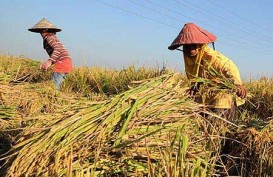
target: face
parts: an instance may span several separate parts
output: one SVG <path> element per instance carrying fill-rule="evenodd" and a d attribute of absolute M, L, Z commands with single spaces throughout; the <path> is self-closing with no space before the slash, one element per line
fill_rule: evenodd
<path fill-rule="evenodd" d="M 196 56 L 198 52 L 198 49 L 199 45 L 197 44 L 187 44 L 183 45 L 183 51 L 186 55 L 191 56 Z"/>
<path fill-rule="evenodd" d="M 44 37 L 49 33 L 47 32 L 42 31 L 41 33 L 40 31 L 41 36 Z"/>
<path fill-rule="evenodd" d="M 47 30 L 42 30 L 40 33 L 42 37 L 44 37 L 49 34 L 57 34 L 54 32 L 50 32 L 46 29 Z"/>
<path fill-rule="evenodd" d="M 47 34 L 42 32 L 40 33 L 42 37 L 43 37 Z"/>

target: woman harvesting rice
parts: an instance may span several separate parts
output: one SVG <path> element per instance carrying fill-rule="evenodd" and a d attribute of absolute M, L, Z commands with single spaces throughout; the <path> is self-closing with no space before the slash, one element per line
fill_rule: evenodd
<path fill-rule="evenodd" d="M 35 26 L 29 29 L 29 31 L 33 32 L 40 33 L 43 39 L 43 46 L 49 56 L 49 59 L 44 62 L 40 67 L 40 69 L 46 70 L 52 65 L 56 66 L 54 67 L 52 79 L 58 90 L 60 89 L 60 84 L 64 81 L 66 74 L 68 74 L 72 69 L 72 60 L 70 55 L 68 51 L 59 40 L 56 35 L 56 32 L 60 32 L 62 30 L 57 28 L 46 19 L 44 17 L 42 20 L 38 22 Z"/>
<path fill-rule="evenodd" d="M 229 59 L 219 52 L 212 49 L 207 45 L 216 41 L 216 36 L 201 28 L 193 23 L 186 23 L 179 34 L 176 38 L 168 48 L 168 49 L 172 50 L 177 49 L 181 46 L 183 46 L 183 52 L 186 74 L 191 83 L 191 87 L 187 92 L 192 96 L 194 96 L 196 101 L 205 105 L 206 107 L 211 109 L 219 115 L 227 118 L 228 119 L 233 117 L 233 114 L 236 107 L 244 104 L 244 100 L 243 100 L 246 96 L 246 91 L 243 86 L 237 66 Z M 201 87 L 205 85 L 204 80 L 211 82 L 205 86 L 208 91 L 212 85 L 218 85 L 220 89 L 215 89 L 210 93 L 205 95 L 199 92 Z M 223 80 L 227 81 L 233 85 L 235 89 L 236 95 L 232 93 L 232 89 L 223 84 Z M 224 92 L 223 90 L 229 90 Z"/>

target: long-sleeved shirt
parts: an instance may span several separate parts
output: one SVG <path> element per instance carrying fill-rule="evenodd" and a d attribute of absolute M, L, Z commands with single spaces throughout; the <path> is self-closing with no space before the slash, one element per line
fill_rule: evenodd
<path fill-rule="evenodd" d="M 72 60 L 70 55 L 68 51 L 64 46 L 59 40 L 55 34 L 51 34 L 51 33 L 43 37 L 43 44 L 44 48 L 48 54 L 50 58 L 49 58 L 55 66 L 54 68 L 54 72 L 65 73 L 69 73 L 72 69 Z"/>
<path fill-rule="evenodd" d="M 243 85 L 240 76 L 239 71 L 236 65 L 229 59 L 219 52 L 214 50 L 210 48 L 206 45 L 203 45 L 201 49 L 195 57 L 190 57 L 184 54 L 185 69 L 188 79 L 193 81 L 197 78 L 203 78 L 216 81 L 221 80 L 220 76 L 221 77 L 228 79 L 232 84 L 237 85 Z M 199 99 L 199 101 L 210 107 L 217 108 L 230 108 L 235 100 L 237 106 L 241 105 L 245 102 L 238 97 L 234 97 L 234 95 L 227 93 L 225 93 L 220 90 L 218 91 L 214 91 L 214 93 L 208 96 L 201 95 L 202 98 Z"/>

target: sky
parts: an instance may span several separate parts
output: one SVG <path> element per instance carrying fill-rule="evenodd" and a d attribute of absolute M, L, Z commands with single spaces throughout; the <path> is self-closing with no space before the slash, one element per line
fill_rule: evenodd
<path fill-rule="evenodd" d="M 72 57 L 75 66 L 96 66 L 117 69 L 122 69 L 132 65 L 150 67 L 162 67 L 164 62 L 167 67 L 184 73 L 184 66 L 182 52 L 176 50 L 171 51 L 167 48 L 177 36 L 185 23 L 192 22 L 217 36 L 215 44 L 216 49 L 232 60 L 237 65 L 244 80 L 265 77 L 273 78 L 273 0 L 162 0 L 48 0 L 44 1 L 34 0 L 0 0 L 0 53 L 16 56 L 22 56 L 41 61 L 48 60 L 48 56 L 43 48 L 41 36 L 37 33 L 33 33 L 26 30 L 32 27 L 43 18 L 45 18 L 62 30 L 57 36 L 69 51 Z"/>

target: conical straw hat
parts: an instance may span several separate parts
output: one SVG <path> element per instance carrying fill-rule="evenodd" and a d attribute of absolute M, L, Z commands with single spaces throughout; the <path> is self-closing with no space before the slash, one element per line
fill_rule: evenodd
<path fill-rule="evenodd" d="M 33 28 L 28 29 L 29 31 L 39 33 L 44 30 L 47 30 L 47 32 L 59 32 L 62 30 L 60 29 L 55 26 L 50 22 L 46 19 L 44 18 L 37 23 L 37 24 L 32 27 Z"/>
<path fill-rule="evenodd" d="M 201 28 L 195 24 L 193 23 L 188 23 L 184 25 L 184 26 L 177 37 L 176 38 L 168 48 L 168 49 L 173 50 L 183 45 L 184 44 L 206 44 L 211 43 L 216 41 L 217 37 L 209 32 Z"/>

